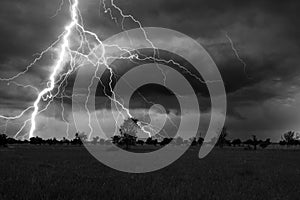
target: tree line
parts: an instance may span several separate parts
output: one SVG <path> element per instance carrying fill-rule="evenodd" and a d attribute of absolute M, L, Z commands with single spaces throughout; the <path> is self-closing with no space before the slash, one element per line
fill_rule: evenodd
<path fill-rule="evenodd" d="M 38 136 L 34 137 L 32 137 L 28 140 L 20 140 L 8 137 L 6 134 L 0 134 L 0 146 L 5 147 L 10 144 L 25 144 L 42 145 L 46 145 L 44 144 L 51 145 L 65 144 L 68 145 L 82 145 L 82 141 L 88 137 L 82 133 L 76 133 L 75 136 L 75 138 L 71 140 L 67 139 L 64 137 L 63 139 L 59 140 L 55 138 L 48 139 L 44 140 L 44 139 Z"/>
<path fill-rule="evenodd" d="M 180 137 L 172 138 L 164 138 L 160 140 L 150 137 L 145 140 L 138 139 L 136 135 L 139 128 L 137 119 L 127 118 L 120 127 L 119 131 L 119 135 L 114 135 L 110 140 L 106 140 L 98 136 L 93 138 L 91 141 L 87 141 L 88 136 L 83 133 L 76 133 L 74 138 L 70 140 L 64 137 L 63 139 L 59 140 L 55 138 L 45 140 L 38 136 L 30 138 L 29 140 L 18 140 L 11 138 L 4 134 L 0 134 L 0 146 L 5 147 L 9 144 L 22 144 L 45 145 L 81 145 L 85 142 L 96 145 L 96 144 L 105 145 L 115 144 L 116 145 L 128 149 L 132 146 L 142 146 L 147 145 L 160 146 L 164 146 L 170 143 L 174 145 L 184 145 L 199 146 L 203 145 L 204 141 L 203 137 L 195 137 L 188 139 L 184 139 Z M 240 147 L 244 147 L 244 149 L 251 149 L 255 150 L 259 147 L 263 149 L 270 145 L 271 143 L 270 139 L 262 140 L 258 140 L 254 134 L 250 139 L 243 141 L 238 138 L 231 140 L 227 139 L 228 135 L 229 135 L 227 129 L 224 127 L 221 132 L 219 137 L 212 138 L 210 142 L 206 142 L 209 144 L 215 144 L 222 149 L 225 146 Z M 283 146 L 300 145 L 300 139 L 299 134 L 293 131 L 288 131 L 282 135 L 281 140 L 279 144 Z"/>

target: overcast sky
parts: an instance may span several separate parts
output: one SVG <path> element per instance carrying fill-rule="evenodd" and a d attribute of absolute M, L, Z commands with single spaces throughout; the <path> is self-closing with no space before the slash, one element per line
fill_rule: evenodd
<path fill-rule="evenodd" d="M 282 133 L 288 130 L 300 131 L 300 72 L 300 43 L 299 13 L 300 4 L 298 0 L 293 1 L 255 0 L 250 1 L 232 0 L 223 1 L 209 0 L 125 0 L 116 0 L 115 3 L 126 13 L 130 13 L 146 27 L 163 27 L 179 31 L 198 41 L 209 53 L 217 65 L 224 81 L 227 94 L 228 110 L 226 120 L 230 138 L 247 138 L 254 134 L 261 139 L 270 138 L 274 140 L 279 140 Z M 22 71 L 37 57 L 37 53 L 41 52 L 57 39 L 70 19 L 67 0 L 57 13 L 61 2 L 57 0 L 48 1 L 44 0 L 1 0 L 0 5 L 0 73 L 0 78 L 8 78 Z M 117 25 L 107 12 L 106 15 L 98 0 L 84 0 L 79 2 L 85 28 L 96 33 L 103 40 L 122 31 L 120 24 L 122 19 L 119 13 L 113 10 L 112 14 L 116 17 Z M 20 87 L 6 81 L 0 81 L 0 110 L 2 115 L 12 115 L 17 114 L 31 105 L 37 96 L 37 92 L 33 89 Z M 56 49 L 53 48 L 25 74 L 14 81 L 25 85 L 29 84 L 41 89 L 46 86 L 47 78 L 51 72 L 53 63 L 56 57 Z M 38 117 L 39 124 L 37 134 L 46 137 L 63 137 L 66 127 L 62 120 L 60 103 L 57 99 L 47 111 Z M 7 129 L 5 120 L 1 120 L 1 131 L 6 131 L 8 135 L 13 136 L 33 110 L 29 110 L 21 119 L 8 122 Z M 207 100 L 207 96 L 204 91 L 201 96 L 204 103 L 200 105 L 205 115 L 209 112 Z M 137 28 L 136 24 L 129 20 L 124 20 L 125 29 Z M 66 100 L 65 107 L 67 111 L 64 117 L 70 119 L 70 112 L 71 103 Z M 144 89 L 145 95 L 149 95 L 154 91 L 161 91 L 156 87 Z M 144 106 L 136 102 L 134 109 L 143 111 Z M 229 40 L 228 35 L 239 54 L 240 60 L 236 55 Z M 25 134 L 28 129 L 28 125 L 21 134 Z M 176 111 L 168 114 L 176 116 Z M 190 115 L 185 120 L 194 118 Z M 100 105 L 99 110 L 105 108 Z M 73 88 L 68 88 L 69 93 Z"/>

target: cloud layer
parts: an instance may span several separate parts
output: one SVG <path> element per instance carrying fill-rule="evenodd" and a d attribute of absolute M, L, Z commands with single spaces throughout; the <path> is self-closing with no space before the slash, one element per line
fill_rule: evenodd
<path fill-rule="evenodd" d="M 134 0 L 122 1 L 114 1 L 126 13 L 130 13 L 140 20 L 144 26 L 154 26 L 172 29 L 182 32 L 192 37 L 201 43 L 214 59 L 222 75 L 228 96 L 228 110 L 227 125 L 232 137 L 247 137 L 252 134 L 256 134 L 260 137 L 270 137 L 278 140 L 281 132 L 290 129 L 300 130 L 297 124 L 300 118 L 298 110 L 299 98 L 300 30 L 298 26 L 298 12 L 300 5 L 299 1 L 257 1 L 245 1 L 231 0 L 227 1 L 205 0 L 158 0 L 148 1 Z M 26 1 L 10 0 L 2 0 L 0 4 L 0 45 L 0 64 L 1 78 L 6 78 L 14 75 L 23 70 L 37 57 L 36 53 L 43 51 L 58 37 L 69 18 L 68 7 L 67 3 L 61 7 L 60 12 L 56 13 L 61 1 L 30 0 Z M 103 39 L 121 31 L 121 15 L 116 11 L 112 12 L 117 18 L 117 25 L 99 5 L 99 1 L 89 0 L 79 2 L 86 28 L 95 32 Z M 31 104 L 37 96 L 34 89 L 20 87 L 14 84 L 7 85 L 6 81 L 0 81 L 0 108 L 1 114 L 17 113 Z M 24 84 L 31 84 L 39 89 L 44 87 L 55 58 L 55 47 L 48 53 L 23 76 L 15 81 Z M 126 18 L 124 25 L 127 30 L 138 26 L 130 20 Z M 59 114 L 45 114 L 41 117 L 50 117 L 61 122 Z M 232 46 L 236 49 L 246 66 L 238 59 Z M 202 99 L 207 99 L 206 95 L 201 95 Z M 68 93 L 72 90 L 70 85 Z M 226 34 L 232 41 L 232 45 Z M 55 103 L 61 103 L 57 99 Z M 110 6 L 108 1 L 106 6 Z"/>

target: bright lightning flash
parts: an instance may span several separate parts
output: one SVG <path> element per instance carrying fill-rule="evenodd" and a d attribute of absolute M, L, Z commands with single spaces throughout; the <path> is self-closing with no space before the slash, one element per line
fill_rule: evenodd
<path fill-rule="evenodd" d="M 29 138 L 33 137 L 36 130 L 36 119 L 38 115 L 46 110 L 54 99 L 54 97 L 62 99 L 62 119 L 66 122 L 64 115 L 63 98 L 73 98 L 64 94 L 65 89 L 63 83 L 67 82 L 67 76 L 83 65 L 77 65 L 84 60 L 94 65 L 96 68 L 94 76 L 88 88 L 88 96 L 85 103 L 85 108 L 89 117 L 89 129 L 90 127 L 89 140 L 93 131 L 90 120 L 90 114 L 87 105 L 94 79 L 101 81 L 97 74 L 100 65 L 104 65 L 110 71 L 110 80 L 109 85 L 112 96 L 105 94 L 111 101 L 115 103 L 117 109 L 121 116 L 125 119 L 125 117 L 122 112 L 118 109 L 118 105 L 127 115 L 127 117 L 133 118 L 128 109 L 119 101 L 117 99 L 112 87 L 113 79 L 113 69 L 109 67 L 107 60 L 112 57 L 106 57 L 105 47 L 114 47 L 129 54 L 129 56 L 121 59 L 130 59 L 149 60 L 157 62 L 171 63 L 176 65 L 187 72 L 190 75 L 203 83 L 207 83 L 189 71 L 184 67 L 172 60 L 163 60 L 156 55 L 156 49 L 153 43 L 147 36 L 146 32 L 139 21 L 135 19 L 132 15 L 124 14 L 122 10 L 114 3 L 114 0 L 110 0 L 111 9 L 106 7 L 105 0 L 101 1 L 106 14 L 108 12 L 113 20 L 117 23 L 117 18 L 113 16 L 112 9 L 116 10 L 122 18 L 122 28 L 124 31 L 124 20 L 128 18 L 138 25 L 143 33 L 146 40 L 153 48 L 153 56 L 144 58 L 140 58 L 136 55 L 127 50 L 131 48 L 122 48 L 116 45 L 108 46 L 103 44 L 96 34 L 84 28 L 80 11 L 78 7 L 79 3 L 79 0 L 69 0 L 70 6 L 71 21 L 65 28 L 64 32 L 59 36 L 57 40 L 41 53 L 38 56 L 32 63 L 27 66 L 25 70 L 10 78 L 0 78 L 0 81 L 7 81 L 21 87 L 34 89 L 38 94 L 36 99 L 33 104 L 24 110 L 19 114 L 15 116 L 0 116 L 0 119 L 6 120 L 6 127 L 9 120 L 14 120 L 19 119 L 32 109 L 33 111 L 30 116 L 30 118 L 25 120 L 21 128 L 15 135 L 16 139 L 30 121 L 31 126 L 28 135 Z M 24 85 L 14 82 L 14 80 L 27 73 L 31 67 L 35 65 L 42 57 L 56 45 L 59 45 L 57 59 L 53 67 L 53 70 L 48 79 L 47 87 L 40 91 L 36 87 L 29 85 Z M 150 136 L 153 135 L 158 134 L 158 131 L 154 134 L 145 129 L 155 130 L 155 127 L 145 122 L 139 122 L 138 124 L 142 130 Z M 80 37 L 80 44 L 77 50 L 72 50 L 72 36 L 73 32 L 77 33 Z M 88 40 L 88 36 L 95 41 L 102 51 L 100 56 L 96 55 L 92 47 L 93 46 Z M 70 62 L 70 68 L 66 73 L 61 73 L 64 67 L 67 62 Z M 41 109 L 39 105 L 41 101 L 48 101 L 45 107 Z M 162 73 L 164 81 L 165 82 L 167 77 L 157 64 L 156 65 Z M 53 17 L 55 17 L 61 9 L 64 2 L 62 1 L 59 8 Z M 88 49 L 88 53 L 84 50 L 86 46 Z M 215 82 L 219 80 L 209 82 Z M 55 91 L 57 87 L 57 93 Z"/>

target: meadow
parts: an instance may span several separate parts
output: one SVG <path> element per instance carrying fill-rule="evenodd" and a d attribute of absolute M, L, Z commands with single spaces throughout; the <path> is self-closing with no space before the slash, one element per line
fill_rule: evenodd
<path fill-rule="evenodd" d="M 10 199 L 84 199 L 88 200 L 95 199 L 118 199 L 122 200 L 131 199 L 207 199 L 238 199 L 249 200 L 266 199 L 270 200 L 285 199 L 300 199 L 300 167 L 300 151 L 295 149 L 290 150 L 274 149 L 260 149 L 256 151 L 248 151 L 236 148 L 215 148 L 208 156 L 201 160 L 197 157 L 199 147 L 192 147 L 179 159 L 170 166 L 155 172 L 143 174 L 132 174 L 116 171 L 102 164 L 92 157 L 84 147 L 74 146 L 14 145 L 7 148 L 0 148 L 0 200 Z"/>

